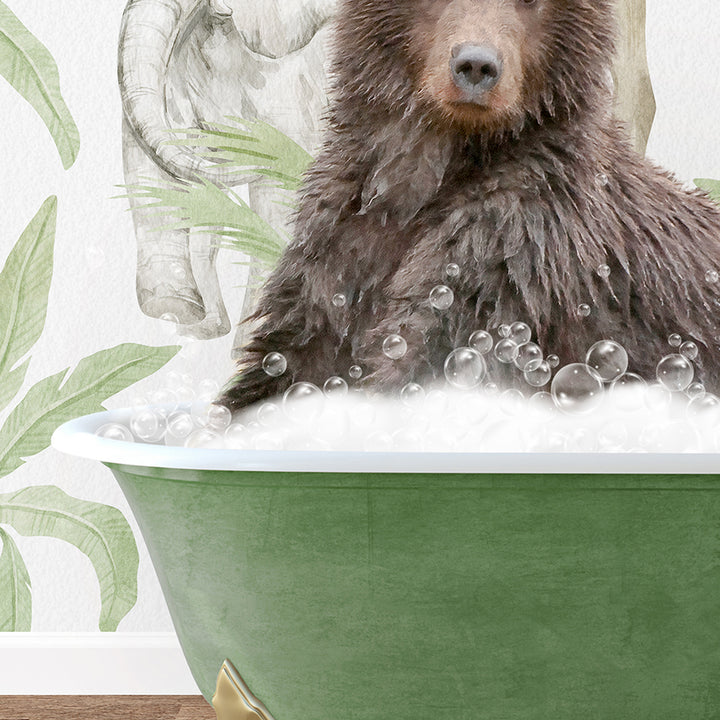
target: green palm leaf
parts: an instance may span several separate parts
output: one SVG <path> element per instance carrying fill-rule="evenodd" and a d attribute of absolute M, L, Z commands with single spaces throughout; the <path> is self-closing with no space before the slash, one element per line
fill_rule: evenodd
<path fill-rule="evenodd" d="M 8 404 L 18 393 L 24 381 L 28 367 L 31 359 L 29 358 L 16 368 L 0 376 L 0 408 L 5 408 Z"/>
<path fill-rule="evenodd" d="M 260 217 L 235 193 L 226 194 L 223 190 L 207 180 L 201 180 L 191 184 L 176 182 L 162 186 L 146 185 L 127 186 L 128 196 L 138 200 L 148 201 L 140 207 L 148 212 L 157 212 L 158 224 L 155 230 L 190 229 L 210 232 L 227 238 L 232 247 L 246 253 L 267 264 L 274 265 L 288 241 Z"/>
<path fill-rule="evenodd" d="M 0 541 L 2 548 L 0 555 L 0 632 L 27 632 L 31 630 L 32 601 L 30 579 L 24 562 L 14 541 L 4 530 L 0 527 Z"/>
<path fill-rule="evenodd" d="M 57 66 L 48 50 L 32 35 L 4 3 L 0 0 L 0 72 L 9 82 L 33 107 L 46 125 L 53 138 L 65 169 L 71 167 L 77 156 L 80 145 L 79 132 L 61 94 Z"/>
<path fill-rule="evenodd" d="M 50 197 L 43 204 L 10 253 L 0 276 L 0 409 L 4 408 L 17 393 L 24 380 L 27 362 L 12 371 L 13 366 L 29 351 L 41 335 L 44 326 L 53 267 L 53 250 L 57 210 L 57 197 Z"/>
<path fill-rule="evenodd" d="M 705 191 L 713 201 L 720 204 L 720 181 L 711 179 L 702 178 L 698 178 L 693 180 L 696 186 Z"/>
<path fill-rule="evenodd" d="M 260 121 L 250 121 L 235 117 L 227 118 L 236 125 L 210 123 L 203 129 L 191 129 L 174 131 L 184 137 L 174 141 L 165 141 L 169 144 L 206 149 L 199 152 L 202 157 L 221 164 L 226 168 L 241 169 L 269 180 L 276 186 L 285 190 L 296 191 L 300 186 L 302 177 L 312 161 L 312 156 L 289 137 L 271 125 Z"/>
<path fill-rule="evenodd" d="M 109 506 L 73 498 L 54 486 L 28 487 L 15 493 L 0 495 L 0 523 L 10 525 L 23 536 L 56 538 L 72 544 L 88 556 L 95 570 L 100 586 L 101 600 L 100 631 L 115 631 L 121 620 L 134 605 L 137 599 L 138 552 L 131 528 L 119 510 Z M 29 584 L 26 571 L 24 580 Z"/>
<path fill-rule="evenodd" d="M 101 402 L 143 378 L 155 372 L 172 358 L 179 350 L 179 346 L 151 347 L 133 344 L 125 344 L 98 352 L 81 360 L 72 374 L 66 369 L 35 384 L 10 414 L 0 430 L 0 477 L 6 475 L 22 465 L 23 459 L 38 453 L 49 446 L 52 433 L 61 423 L 78 416 L 103 410 Z"/>

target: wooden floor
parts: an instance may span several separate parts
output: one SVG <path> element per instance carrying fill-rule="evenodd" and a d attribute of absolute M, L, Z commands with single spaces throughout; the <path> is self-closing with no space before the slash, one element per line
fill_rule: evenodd
<path fill-rule="evenodd" d="M 215 711 L 201 696 L 0 696 L 0 720 L 215 720 Z"/>

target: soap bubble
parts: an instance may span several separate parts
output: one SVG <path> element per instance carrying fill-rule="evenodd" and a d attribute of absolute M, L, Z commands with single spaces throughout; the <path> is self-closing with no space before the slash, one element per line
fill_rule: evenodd
<path fill-rule="evenodd" d="M 591 313 L 591 307 L 588 303 L 583 303 L 578 306 L 577 311 L 578 315 L 583 318 L 588 317 Z"/>
<path fill-rule="evenodd" d="M 432 289 L 429 297 L 432 307 L 439 310 L 446 310 L 450 308 L 454 301 L 454 291 L 445 285 L 438 285 Z"/>
<path fill-rule="evenodd" d="M 216 405 L 209 402 L 203 409 L 198 402 L 198 406 L 196 414 L 191 411 L 192 417 L 199 426 L 208 428 L 221 433 L 230 423 L 232 419 L 232 413 L 228 408 L 222 405 Z"/>
<path fill-rule="evenodd" d="M 382 347 L 383 353 L 389 358 L 393 360 L 397 360 L 403 357 L 406 353 L 408 348 L 406 340 L 401 336 L 397 334 L 391 334 L 385 338 Z"/>
<path fill-rule="evenodd" d="M 705 275 L 706 282 L 710 284 L 717 284 L 720 279 L 720 274 L 715 270 L 708 270 Z"/>
<path fill-rule="evenodd" d="M 687 415 L 691 418 L 707 418 L 712 414 L 714 420 L 717 421 L 720 414 L 720 398 L 711 393 L 705 393 L 691 399 L 687 406 Z"/>
<path fill-rule="evenodd" d="M 150 394 L 150 402 L 155 412 L 164 417 L 168 416 L 177 409 L 178 403 L 176 393 L 169 389 L 161 388 Z"/>
<path fill-rule="evenodd" d="M 694 360 L 697 358 L 699 351 L 697 344 L 691 341 L 685 341 L 680 347 L 680 354 L 681 354 L 690 360 Z"/>
<path fill-rule="evenodd" d="M 119 423 L 105 423 L 96 430 L 95 434 L 99 437 L 106 439 L 125 442 L 134 442 L 133 434 L 128 427 Z"/>
<path fill-rule="evenodd" d="M 209 428 L 200 428 L 195 430 L 185 439 L 184 446 L 188 448 L 196 448 L 215 449 L 224 448 L 224 443 L 222 437 Z"/>
<path fill-rule="evenodd" d="M 231 449 L 244 449 L 248 447 L 249 435 L 248 430 L 243 424 L 235 422 L 230 424 L 224 432 L 225 446 Z"/>
<path fill-rule="evenodd" d="M 453 387 L 460 389 L 470 389 L 478 386 L 486 375 L 486 364 L 481 354 L 469 347 L 462 347 L 454 350 L 448 355 L 444 364 L 444 373 L 447 380 Z"/>
<path fill-rule="evenodd" d="M 634 373 L 625 373 L 613 381 L 610 388 L 611 396 L 616 406 L 623 410 L 632 411 L 641 407 L 645 397 L 647 385 L 644 379 L 640 376 Z"/>
<path fill-rule="evenodd" d="M 495 347 L 494 354 L 497 359 L 501 362 L 507 364 L 513 363 L 517 357 L 519 352 L 519 348 L 511 339 L 506 337 L 498 342 Z"/>
<path fill-rule="evenodd" d="M 541 387 L 545 385 L 549 382 L 552 375 L 552 369 L 547 361 L 541 361 L 540 363 L 524 371 L 523 376 L 526 382 L 533 387 Z"/>
<path fill-rule="evenodd" d="M 345 295 L 341 293 L 335 293 L 332 298 L 332 303 L 334 307 L 341 308 L 346 305 L 347 299 Z"/>
<path fill-rule="evenodd" d="M 534 343 L 526 341 L 519 346 L 514 362 L 517 368 L 524 372 L 536 369 L 543 362 L 543 353 L 540 347 Z M 507 339 L 512 340 L 512 336 Z"/>
<path fill-rule="evenodd" d="M 609 265 L 605 264 L 601 264 L 597 269 L 597 274 L 601 277 L 605 279 L 609 277 L 611 273 L 611 269 Z"/>
<path fill-rule="evenodd" d="M 256 413 L 257 422 L 263 427 L 270 427 L 279 422 L 282 415 L 282 412 L 276 403 L 269 402 L 265 402 L 261 404 Z"/>
<path fill-rule="evenodd" d="M 655 412 L 665 412 L 670 406 L 672 402 L 672 394 L 665 386 L 659 383 L 654 383 L 647 386 L 644 396 L 644 401 L 647 408 Z"/>
<path fill-rule="evenodd" d="M 507 337 L 509 339 L 519 346 L 530 342 L 532 333 L 530 328 L 526 323 L 520 322 L 515 322 L 510 325 L 510 331 Z"/>
<path fill-rule="evenodd" d="M 164 428 L 161 425 L 161 418 L 153 411 L 149 407 L 135 414 L 132 418 L 130 424 L 130 429 L 137 438 L 146 442 L 153 442 L 160 439 Z"/>
<path fill-rule="evenodd" d="M 627 371 L 628 365 L 628 356 L 626 350 L 619 344 L 611 340 L 602 340 L 593 344 L 586 356 L 586 364 L 593 369 L 604 382 L 612 382 L 620 377 Z"/>
<path fill-rule="evenodd" d="M 284 355 L 278 352 L 271 352 L 265 356 L 262 363 L 262 367 L 266 374 L 272 377 L 278 377 L 283 375 L 287 369 L 287 361 Z"/>
<path fill-rule="evenodd" d="M 672 333 L 668 338 L 668 343 L 673 347 L 679 347 L 682 343 L 682 337 L 676 333 Z"/>
<path fill-rule="evenodd" d="M 348 374 L 351 378 L 356 380 L 361 378 L 363 373 L 362 368 L 358 365 L 354 365 L 349 368 Z"/>
<path fill-rule="evenodd" d="M 626 426 L 621 422 L 607 422 L 598 430 L 598 443 L 603 450 L 610 451 L 616 451 L 622 448 L 627 443 L 628 437 L 628 432 Z"/>
<path fill-rule="evenodd" d="M 220 387 L 217 381 L 211 378 L 205 378 L 198 384 L 197 391 L 198 397 L 210 400 L 214 399 L 220 391 Z"/>
<path fill-rule="evenodd" d="M 551 391 L 556 406 L 564 412 L 571 413 L 585 414 L 591 412 L 599 406 L 603 399 L 603 383 L 593 369 L 584 364 L 574 363 L 561 368 L 556 374 L 552 382 Z"/>
<path fill-rule="evenodd" d="M 143 396 L 135 396 L 132 400 L 130 406 L 134 415 L 139 413 L 149 408 L 149 402 L 147 398 Z"/>
<path fill-rule="evenodd" d="M 500 409 L 506 414 L 512 416 L 516 416 L 523 411 L 525 404 L 525 398 L 521 391 L 516 389 L 509 389 L 502 392 L 500 396 Z"/>
<path fill-rule="evenodd" d="M 458 264 L 454 263 L 450 263 L 446 266 L 445 271 L 448 277 L 455 278 L 460 275 L 460 268 Z"/>
<path fill-rule="evenodd" d="M 506 324 L 501 324 L 498 328 L 498 333 L 501 338 L 509 338 L 512 331 L 510 325 Z"/>
<path fill-rule="evenodd" d="M 328 397 L 341 397 L 347 395 L 348 391 L 348 384 L 344 379 L 338 376 L 332 376 L 326 380 L 323 386 L 323 392 Z"/>
<path fill-rule="evenodd" d="M 423 387 L 417 383 L 409 382 L 401 389 L 401 399 L 404 404 L 409 407 L 415 407 L 425 399 L 425 391 Z"/>
<path fill-rule="evenodd" d="M 359 401 L 353 405 L 350 417 L 350 423 L 353 427 L 361 429 L 366 429 L 374 425 L 378 407 L 365 396 L 360 396 Z"/>
<path fill-rule="evenodd" d="M 694 374 L 694 369 L 692 364 L 684 355 L 678 354 L 672 354 L 663 358 L 657 365 L 656 375 L 659 382 L 667 389 L 675 392 L 684 390 L 691 384 Z"/>
<path fill-rule="evenodd" d="M 308 382 L 298 382 L 293 385 L 284 393 L 283 400 L 283 410 L 286 416 L 292 421 L 298 423 L 304 423 L 315 419 L 320 413 L 322 409 L 324 401 L 324 397 L 321 390 L 313 384 Z"/>
<path fill-rule="evenodd" d="M 692 382 L 685 391 L 687 396 L 691 399 L 705 394 L 706 390 L 704 385 L 700 382 Z"/>
<path fill-rule="evenodd" d="M 532 395 L 529 400 L 529 405 L 532 410 L 545 414 L 552 411 L 555 411 L 555 405 L 551 394 L 545 391 L 539 391 Z"/>
<path fill-rule="evenodd" d="M 479 330 L 474 332 L 473 332 L 469 339 L 469 346 L 481 354 L 484 355 L 490 352 L 493 348 L 494 341 L 491 334 L 484 330 Z"/>
<path fill-rule="evenodd" d="M 181 386 L 183 381 L 182 376 L 179 372 L 173 370 L 166 373 L 163 377 L 163 383 L 164 387 L 174 391 L 180 386 Z"/>
<path fill-rule="evenodd" d="M 169 435 L 175 439 L 180 440 L 186 438 L 195 428 L 195 424 L 190 414 L 183 411 L 179 411 L 172 414 L 167 418 L 166 443 Z"/>
<path fill-rule="evenodd" d="M 547 356 L 546 360 L 549 366 L 554 369 L 558 367 L 560 363 L 560 357 L 555 354 L 551 354 Z"/>
<path fill-rule="evenodd" d="M 194 389 L 188 385 L 180 385 L 175 392 L 178 404 L 190 404 L 196 399 L 196 395 Z"/>
<path fill-rule="evenodd" d="M 596 182 L 599 187 L 606 187 L 609 183 L 609 178 L 607 174 L 603 173 L 596 174 Z"/>
<path fill-rule="evenodd" d="M 211 404 L 209 399 L 196 399 L 192 404 L 190 410 L 191 417 L 196 425 L 203 428 L 207 423 L 207 413 Z"/>

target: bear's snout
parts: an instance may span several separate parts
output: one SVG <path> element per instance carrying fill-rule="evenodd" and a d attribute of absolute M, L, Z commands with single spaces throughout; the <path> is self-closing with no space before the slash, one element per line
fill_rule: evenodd
<path fill-rule="evenodd" d="M 469 43 L 463 43 L 453 47 L 451 53 L 450 66 L 453 82 L 463 93 L 466 100 L 472 102 L 478 100 L 498 83 L 502 74 L 503 64 L 499 51 L 491 45 L 481 45 Z"/>

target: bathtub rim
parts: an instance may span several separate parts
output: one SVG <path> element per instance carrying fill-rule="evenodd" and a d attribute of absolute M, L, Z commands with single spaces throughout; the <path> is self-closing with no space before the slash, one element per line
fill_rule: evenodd
<path fill-rule="evenodd" d="M 551 453 L 518 452 L 478 453 L 323 451 L 278 451 L 211 449 L 196 449 L 118 441 L 96 436 L 94 431 L 107 422 L 128 422 L 131 410 L 125 408 L 90 414 L 65 422 L 54 431 L 51 443 L 53 448 L 70 455 L 112 464 L 138 467 L 216 471 L 340 473 L 507 474 L 567 474 L 622 475 L 641 474 L 680 475 L 720 475 L 720 453 Z"/>

